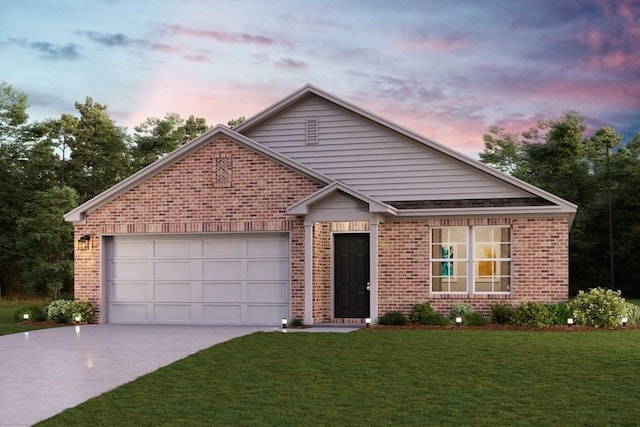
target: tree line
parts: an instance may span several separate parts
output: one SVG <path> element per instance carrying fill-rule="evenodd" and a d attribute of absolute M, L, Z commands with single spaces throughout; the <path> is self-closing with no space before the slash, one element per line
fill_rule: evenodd
<path fill-rule="evenodd" d="M 64 114 L 59 117 L 33 122 L 29 121 L 27 94 L 17 90 L 5 82 L 0 82 L 0 290 L 2 294 L 27 292 L 53 296 L 73 291 L 73 225 L 64 221 L 62 215 L 209 129 L 204 118 L 191 117 L 184 119 L 172 112 L 163 118 L 149 117 L 130 134 L 109 116 L 107 107 L 87 97 L 83 103 L 75 102 L 76 114 Z"/>
<path fill-rule="evenodd" d="M 87 97 L 83 103 L 75 102 L 76 114 L 66 114 L 41 121 L 28 121 L 28 95 L 0 81 L 0 294 L 29 292 L 52 296 L 73 291 L 73 226 L 62 219 L 64 214 L 207 130 L 206 119 L 190 116 L 186 120 L 173 112 L 161 118 L 149 117 L 129 133 L 109 116 L 107 107 Z M 479 158 L 485 163 L 579 205 L 578 211 L 570 234 L 570 283 L 572 292 L 599 286 L 621 289 L 625 296 L 640 296 L 640 149 L 640 133 L 624 145 L 620 134 L 610 127 L 601 127 L 593 135 L 587 136 L 585 120 L 578 112 L 566 112 L 559 119 L 542 121 L 532 128 L 519 134 L 512 134 L 494 125 L 483 138 L 485 146 Z M 244 116 L 228 122 L 231 128 L 243 122 Z"/>
<path fill-rule="evenodd" d="M 484 150 L 480 155 L 481 161 L 578 205 L 578 211 L 570 233 L 570 287 L 572 292 L 601 286 L 621 290 L 626 297 L 640 297 L 640 191 L 640 133 L 624 144 L 623 136 L 610 126 L 598 128 L 593 135 L 587 135 L 585 118 L 576 111 L 567 111 L 557 120 L 545 120 L 524 132 L 517 134 L 508 133 L 502 128 L 493 125 L 484 136 Z"/>

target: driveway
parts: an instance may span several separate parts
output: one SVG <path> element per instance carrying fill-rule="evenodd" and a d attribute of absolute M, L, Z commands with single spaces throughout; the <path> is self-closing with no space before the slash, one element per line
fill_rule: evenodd
<path fill-rule="evenodd" d="M 231 339 L 262 330 L 273 330 L 275 328 L 232 326 L 88 325 L 39 330 L 0 337 L 0 426 L 27 426 L 47 418 L 116 387 L 208 347 Z"/>

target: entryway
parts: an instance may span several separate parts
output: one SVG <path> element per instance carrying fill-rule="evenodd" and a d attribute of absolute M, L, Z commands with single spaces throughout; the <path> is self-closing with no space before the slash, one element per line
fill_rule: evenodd
<path fill-rule="evenodd" d="M 346 233 L 344 234 L 334 234 L 334 318 L 365 318 L 370 316 L 370 278 L 369 233 Z"/>

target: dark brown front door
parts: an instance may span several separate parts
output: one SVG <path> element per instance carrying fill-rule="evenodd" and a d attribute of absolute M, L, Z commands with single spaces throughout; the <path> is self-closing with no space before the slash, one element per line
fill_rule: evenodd
<path fill-rule="evenodd" d="M 335 254 L 334 259 L 334 290 L 335 294 L 334 303 L 334 317 L 339 318 L 362 318 L 369 317 L 370 310 L 369 297 L 369 234 L 359 233 L 352 233 L 348 234 L 334 234 L 334 241 Z"/>

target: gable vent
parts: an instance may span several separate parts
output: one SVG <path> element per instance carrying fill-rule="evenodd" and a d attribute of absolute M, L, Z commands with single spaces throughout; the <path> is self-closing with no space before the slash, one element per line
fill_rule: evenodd
<path fill-rule="evenodd" d="M 319 118 L 306 118 L 306 144 L 317 144 L 319 141 Z"/>

